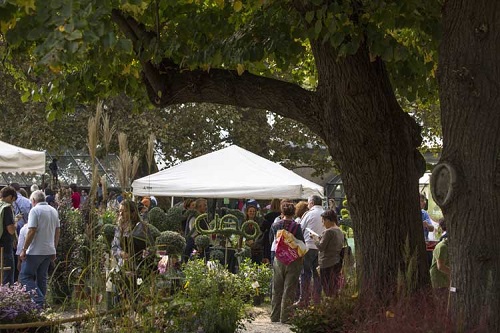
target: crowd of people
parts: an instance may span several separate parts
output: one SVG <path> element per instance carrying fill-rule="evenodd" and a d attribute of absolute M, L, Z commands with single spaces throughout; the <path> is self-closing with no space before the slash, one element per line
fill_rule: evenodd
<path fill-rule="evenodd" d="M 309 197 L 307 202 L 299 202 L 295 204 L 287 200 L 282 200 L 280 204 L 280 215 L 267 213 L 266 216 L 275 218 L 270 224 L 269 241 L 271 245 L 270 252 L 270 261 L 273 267 L 272 304 L 271 321 L 284 323 L 288 322 L 293 308 L 307 306 L 312 302 L 316 304 L 319 303 L 323 294 L 328 297 L 335 297 L 339 290 L 339 284 L 342 265 L 342 250 L 345 244 L 345 236 L 339 227 L 335 209 L 324 210 L 321 197 L 314 195 Z M 286 230 L 294 235 L 296 240 L 304 242 L 307 251 L 304 256 L 297 259 L 291 263 L 281 262 L 275 254 L 279 249 L 277 234 L 279 230 Z"/>
<path fill-rule="evenodd" d="M 241 208 L 247 220 L 255 221 L 262 232 L 256 239 L 244 240 L 244 244 L 250 248 L 252 262 L 271 264 L 274 274 L 272 289 L 272 306 L 271 321 L 287 323 L 293 308 L 319 303 L 323 296 L 334 297 L 339 291 L 344 249 L 346 245 L 345 235 L 339 227 L 335 207 L 324 210 L 321 197 L 313 195 L 306 201 L 293 202 L 288 200 L 273 199 L 268 206 L 262 207 L 254 200 L 246 201 Z M 12 284 L 18 280 L 29 290 L 35 290 L 34 299 L 40 306 L 44 305 L 47 286 L 47 275 L 50 262 L 54 259 L 59 238 L 60 225 L 57 208 L 78 209 L 89 203 L 86 190 L 78 191 L 75 184 L 61 189 L 55 194 L 47 188 L 45 192 L 33 185 L 30 195 L 15 182 L 1 190 L 0 215 L 2 222 L 0 245 L 3 249 L 3 266 L 11 269 L 4 270 L 2 284 Z M 145 242 L 133 244 L 133 231 L 147 219 L 147 212 L 158 203 L 155 197 L 142 197 L 135 201 L 124 199 L 118 194 L 110 193 L 106 206 L 119 214 L 111 250 L 119 265 L 146 248 Z M 443 233 L 442 238 L 433 251 L 430 272 L 433 287 L 440 290 L 448 290 L 450 272 L 448 252 L 448 241 L 445 221 L 441 220 L 439 226 Z M 184 211 L 193 213 L 186 217 L 180 232 L 185 236 L 187 243 L 184 258 L 188 260 L 195 247 L 195 240 L 198 235 L 194 223 L 197 215 L 207 212 L 207 199 L 185 199 Z M 298 242 L 302 242 L 307 250 L 306 254 L 290 263 L 281 262 L 276 256 L 278 240 L 277 234 L 281 229 L 290 232 Z M 434 228 L 424 208 L 424 201 L 421 196 L 423 230 L 425 239 Z M 247 234 L 252 234 L 253 230 L 247 230 Z M 130 244 L 137 248 L 130 248 Z"/>
<path fill-rule="evenodd" d="M 3 224 L 0 245 L 3 249 L 3 274 L 2 284 L 12 284 L 16 281 L 20 282 L 32 296 L 35 303 L 41 307 L 44 305 L 47 288 L 47 280 L 49 265 L 55 258 L 60 232 L 60 223 L 57 210 L 47 202 L 45 193 L 36 186 L 31 187 L 32 192 L 28 198 L 28 194 L 16 182 L 0 190 L 1 198 L 1 215 Z"/>
<path fill-rule="evenodd" d="M 38 185 L 34 184 L 29 189 L 30 194 L 17 183 L 12 183 L 0 190 L 0 219 L 2 224 L 0 242 L 0 247 L 3 253 L 2 284 L 13 284 L 18 281 L 29 291 L 33 290 L 33 299 L 41 308 L 45 303 L 49 267 L 55 259 L 60 232 L 60 226 L 59 211 L 66 209 L 82 209 L 90 204 L 88 193 L 85 189 L 80 191 L 75 184 L 64 186 L 54 191 L 46 185 L 42 186 L 43 190 L 39 189 Z"/>
<path fill-rule="evenodd" d="M 340 250 L 343 245 L 343 233 L 338 229 L 336 215 L 334 210 L 323 211 L 321 197 L 313 196 L 306 202 L 293 203 L 289 201 L 273 199 L 263 215 L 257 201 L 247 201 L 243 208 L 246 220 L 254 220 L 258 225 L 262 233 L 256 239 L 244 241 L 251 250 L 251 257 L 254 262 L 271 264 L 274 271 L 272 304 L 273 304 L 272 320 L 286 322 L 289 317 L 289 305 L 303 306 L 309 304 L 311 298 L 318 303 L 323 289 L 327 296 L 333 296 L 338 288 L 335 277 L 339 274 Z M 16 280 L 26 286 L 27 290 L 34 290 L 34 301 L 43 307 L 46 295 L 49 264 L 55 257 L 60 231 L 58 208 L 77 209 L 89 202 L 87 191 L 80 191 L 73 185 L 61 189 L 55 194 L 48 189 L 44 192 L 33 186 L 30 197 L 18 184 L 14 183 L 1 190 L 0 212 L 3 222 L 3 230 L 0 244 L 4 249 L 4 266 L 12 268 L 3 272 L 3 284 L 13 284 Z M 145 197 L 135 202 L 120 198 L 115 194 L 111 193 L 107 201 L 109 208 L 117 210 L 118 218 L 114 239 L 110 250 L 120 266 L 146 247 L 134 243 L 133 234 L 138 225 L 147 219 L 147 211 L 157 204 L 155 198 Z M 306 244 L 308 251 L 306 255 L 288 266 L 275 259 L 276 247 L 276 234 L 279 229 L 294 230 L 295 237 Z M 185 211 L 197 213 L 186 217 L 182 232 L 187 240 L 186 254 L 190 254 L 194 248 L 194 240 L 198 235 L 194 226 L 195 216 L 207 212 L 207 199 L 200 199 L 195 200 L 189 199 L 184 202 Z M 317 270 L 318 265 L 322 273 L 321 280 Z"/>

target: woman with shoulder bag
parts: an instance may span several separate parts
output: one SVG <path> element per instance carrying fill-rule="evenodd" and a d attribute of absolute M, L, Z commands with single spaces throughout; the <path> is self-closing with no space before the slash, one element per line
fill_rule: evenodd
<path fill-rule="evenodd" d="M 291 263 L 286 264 L 280 261 L 277 256 L 273 263 L 273 280 L 272 303 L 271 321 L 276 322 L 287 323 L 289 319 L 291 306 L 295 299 L 300 273 L 302 269 L 303 258 L 299 258 Z M 274 223 L 271 227 L 270 236 L 274 237 L 274 243 L 278 241 L 276 236 L 279 230 L 286 230 L 294 235 L 297 240 L 304 242 L 304 238 L 301 227 L 293 219 L 295 211 L 295 207 L 293 203 L 284 201 L 281 205 L 281 209 L 283 217 L 280 221 Z M 275 244 L 274 249 L 279 250 Z"/>
<path fill-rule="evenodd" d="M 331 297 L 335 296 L 338 292 L 339 288 L 339 280 L 342 268 L 342 255 L 344 243 L 344 234 L 337 224 L 337 216 L 334 210 L 327 210 L 321 214 L 323 224 L 326 229 L 321 236 L 311 235 L 319 251 L 319 257 L 320 274 L 322 287 L 325 292 L 326 296 Z"/>

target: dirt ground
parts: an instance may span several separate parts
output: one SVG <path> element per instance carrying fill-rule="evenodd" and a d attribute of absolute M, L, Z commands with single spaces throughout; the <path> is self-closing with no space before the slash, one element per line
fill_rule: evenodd
<path fill-rule="evenodd" d="M 290 326 L 286 324 L 276 323 L 271 322 L 270 317 L 271 307 L 268 303 L 258 307 L 254 307 L 252 310 L 255 316 L 255 320 L 249 323 L 245 323 L 245 329 L 241 332 L 248 333 L 291 333 Z"/>
<path fill-rule="evenodd" d="M 245 323 L 245 329 L 239 332 L 242 333 L 291 333 L 290 325 L 279 323 L 275 323 L 271 322 L 270 318 L 271 308 L 270 304 L 266 303 L 257 307 L 253 307 L 251 311 L 255 319 L 248 323 Z M 59 331 L 62 333 L 70 333 L 79 332 L 71 324 L 67 324 Z M 59 314 L 64 318 L 73 317 L 75 313 L 70 311 Z"/>

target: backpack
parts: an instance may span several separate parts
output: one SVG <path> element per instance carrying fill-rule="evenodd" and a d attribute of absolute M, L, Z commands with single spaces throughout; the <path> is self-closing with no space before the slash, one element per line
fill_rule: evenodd
<path fill-rule="evenodd" d="M 300 258 L 304 256 L 307 251 L 307 248 L 304 242 L 295 238 L 296 231 L 299 226 L 298 223 L 293 223 L 291 229 L 287 228 L 282 229 L 277 231 L 276 238 L 277 243 L 275 253 L 275 258 L 285 265 L 288 265 Z"/>
<path fill-rule="evenodd" d="M 11 206 L 10 204 L 2 201 L 0 201 L 0 238 L 2 237 L 4 229 L 4 209 Z"/>

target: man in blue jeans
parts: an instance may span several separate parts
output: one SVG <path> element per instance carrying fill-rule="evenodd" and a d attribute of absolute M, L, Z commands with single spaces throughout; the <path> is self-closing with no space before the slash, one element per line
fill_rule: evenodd
<path fill-rule="evenodd" d="M 309 305 L 311 294 L 311 278 L 313 281 L 313 300 L 315 304 L 320 302 L 322 288 L 320 278 L 316 268 L 318 267 L 318 250 L 310 233 L 311 229 L 316 234 L 321 235 L 325 228 L 323 224 L 321 215 L 324 211 L 321 197 L 314 195 L 308 198 L 308 206 L 309 210 L 304 214 L 300 222 L 300 224 L 308 251 L 304 257 L 303 268 L 300 277 L 300 297 L 296 305 L 301 306 L 305 306 Z"/>
<path fill-rule="evenodd" d="M 32 193 L 30 198 L 33 206 L 28 219 L 28 233 L 26 237 L 25 243 L 20 255 L 20 259 L 24 262 L 21 269 L 20 276 L 20 281 L 27 291 L 35 290 L 37 292 L 32 296 L 34 300 L 40 307 L 44 306 L 47 287 L 47 278 L 50 262 L 55 259 L 56 249 L 59 240 L 60 230 L 60 224 L 57 210 L 46 203 L 44 193 L 39 190 Z"/>

